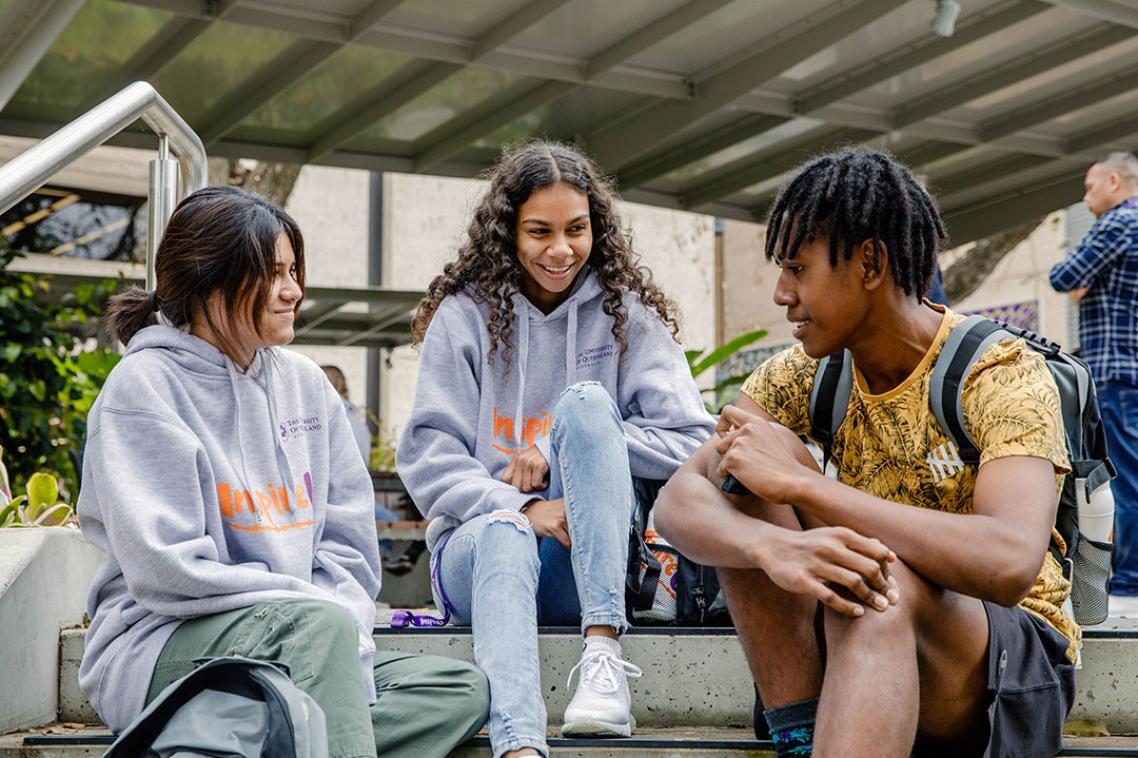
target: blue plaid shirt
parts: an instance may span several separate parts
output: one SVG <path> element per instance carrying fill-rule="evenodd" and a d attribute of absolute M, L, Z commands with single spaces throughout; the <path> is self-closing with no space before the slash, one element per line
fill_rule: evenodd
<path fill-rule="evenodd" d="M 1089 364 L 1096 383 L 1117 382 L 1138 386 L 1138 197 L 1132 197 L 1101 215 L 1080 244 L 1066 259 L 1051 269 L 1050 281 L 1055 290 L 1064 292 L 1079 288 L 1090 288 L 1080 302 L 1079 327 L 1081 357 Z"/>

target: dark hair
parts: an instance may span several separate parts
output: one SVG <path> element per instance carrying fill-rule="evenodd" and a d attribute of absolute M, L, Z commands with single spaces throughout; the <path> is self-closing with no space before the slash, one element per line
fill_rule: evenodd
<path fill-rule="evenodd" d="M 803 243 L 828 238 L 831 266 L 837 266 L 839 246 L 846 260 L 851 259 L 854 247 L 867 240 L 874 240 L 874 269 L 880 271 L 880 249 L 884 244 L 894 279 L 906 294 L 920 298 L 926 294 L 935 270 L 937 248 L 947 234 L 934 200 L 907 168 L 884 151 L 851 146 L 809 161 L 780 189 L 770 214 L 765 245 L 766 258 L 793 259 Z"/>
<path fill-rule="evenodd" d="M 273 203 L 236 187 L 207 187 L 188 196 L 175 208 L 161 239 L 155 259 L 157 301 L 163 315 L 175 326 L 182 327 L 200 316 L 221 343 L 222 350 L 236 361 L 239 355 L 235 331 L 236 318 L 221 324 L 216 323 L 206 303 L 213 293 L 221 292 L 227 313 L 262 313 L 276 273 L 276 243 L 283 232 L 294 249 L 298 286 L 304 292 L 304 262 L 303 239 L 295 220 Z M 141 329 L 157 322 L 149 292 L 133 287 L 111 298 L 106 320 L 111 334 L 125 344 Z M 254 329 L 261 334 L 260 319 L 252 318 Z"/>
<path fill-rule="evenodd" d="M 442 299 L 467 288 L 475 298 L 492 306 L 487 326 L 490 337 L 490 360 L 500 345 L 508 366 L 513 347 L 510 338 L 514 321 L 512 294 L 519 290 L 522 268 L 517 258 L 515 236 L 518 211 L 534 191 L 564 181 L 587 196 L 593 239 L 588 264 L 594 268 L 601 286 L 606 292 L 602 310 L 613 319 L 612 332 L 623 353 L 628 348 L 625 334 L 628 315 L 622 300 L 625 291 L 635 292 L 646 307 L 654 309 L 676 337 L 678 328 L 669 299 L 653 284 L 651 274 L 632 250 L 631 240 L 614 209 L 617 193 L 591 160 L 576 148 L 556 142 L 536 141 L 506 150 L 487 176 L 491 185 L 477 206 L 467 232 L 468 238 L 456 255 L 431 282 L 411 322 L 413 343 L 420 344 Z"/>

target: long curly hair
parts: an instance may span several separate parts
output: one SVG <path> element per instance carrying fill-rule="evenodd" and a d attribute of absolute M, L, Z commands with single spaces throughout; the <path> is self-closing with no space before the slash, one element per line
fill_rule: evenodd
<path fill-rule="evenodd" d="M 465 290 L 478 301 L 490 303 L 490 315 L 487 327 L 490 338 L 489 362 L 500 347 L 507 367 L 514 349 L 511 339 L 514 320 L 513 294 L 520 289 L 522 268 L 518 260 L 515 239 L 518 211 L 534 191 L 564 181 L 588 197 L 593 241 L 588 261 L 605 292 L 603 311 L 613 319 L 612 332 L 623 354 L 627 349 L 626 331 L 628 314 L 622 300 L 625 291 L 634 291 L 645 306 L 655 311 L 677 339 L 678 327 L 672 302 L 653 284 L 651 274 L 633 251 L 631 239 L 614 208 L 617 196 L 610 182 L 587 156 L 573 146 L 551 141 L 536 141 L 506 150 L 487 176 L 490 186 L 476 208 L 464 242 L 455 259 L 444 266 L 443 272 L 432 280 L 411 322 L 413 345 L 420 344 L 443 298 Z"/>

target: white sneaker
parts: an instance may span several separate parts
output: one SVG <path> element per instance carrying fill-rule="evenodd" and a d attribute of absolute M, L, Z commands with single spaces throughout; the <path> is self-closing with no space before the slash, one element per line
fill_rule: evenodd
<path fill-rule="evenodd" d="M 1128 596 L 1110 595 L 1108 608 L 1110 617 L 1115 618 L 1138 619 L 1138 596 Z"/>
<path fill-rule="evenodd" d="M 618 643 L 606 639 L 602 642 L 587 642 L 580 660 L 570 672 L 568 686 L 572 686 L 573 675 L 580 670 L 578 687 L 565 712 L 561 733 L 563 737 L 599 736 L 630 737 L 636 723 L 630 712 L 630 696 L 627 677 L 641 677 L 642 672 L 638 667 L 620 658 Z"/>

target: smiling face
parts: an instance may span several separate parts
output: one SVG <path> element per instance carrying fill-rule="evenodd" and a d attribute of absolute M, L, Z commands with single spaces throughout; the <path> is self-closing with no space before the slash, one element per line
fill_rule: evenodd
<path fill-rule="evenodd" d="M 218 339 L 201 320 L 197 321 L 191 331 L 225 352 L 243 368 L 248 367 L 257 349 L 288 344 L 294 337 L 294 323 L 303 292 L 299 282 L 299 273 L 293 247 L 287 235 L 282 233 L 277 237 L 275 253 L 275 268 L 263 309 L 257 315 L 249 311 L 254 306 L 251 292 L 237 308 L 246 310 L 238 316 L 226 315 L 223 292 L 215 291 L 208 300 L 215 324 L 232 324 L 228 340 Z M 239 353 L 233 356 L 227 346 L 231 346 Z M 255 317 L 260 330 L 253 327 Z"/>
<path fill-rule="evenodd" d="M 837 267 L 830 266 L 828 239 L 823 238 L 803 243 L 793 258 L 774 257 L 781 270 L 775 288 L 773 298 L 775 304 L 786 308 L 788 321 L 793 325 L 793 336 L 801 342 L 806 353 L 813 358 L 821 358 L 851 345 L 868 306 L 868 294 L 865 288 L 864 245 L 871 245 L 868 253 L 872 256 L 872 243 L 868 242 L 855 248 L 853 257 L 848 261 L 840 254 Z"/>
<path fill-rule="evenodd" d="M 515 234 L 517 257 L 522 269 L 521 292 L 543 312 L 549 313 L 565 300 L 576 277 L 589 259 L 593 241 L 588 197 L 564 181 L 535 190 L 519 209 Z"/>

